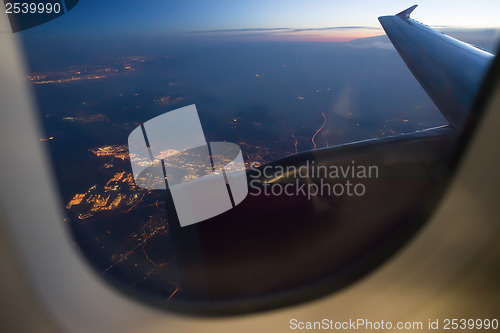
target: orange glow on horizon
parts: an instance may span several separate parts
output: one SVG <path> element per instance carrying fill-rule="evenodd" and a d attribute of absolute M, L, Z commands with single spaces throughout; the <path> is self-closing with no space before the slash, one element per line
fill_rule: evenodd
<path fill-rule="evenodd" d="M 277 33 L 272 35 L 263 35 L 262 40 L 281 41 L 302 41 L 325 42 L 349 42 L 356 39 L 379 36 L 385 35 L 384 30 L 374 29 L 366 29 L 361 28 L 357 29 L 346 29 L 330 30 L 300 31 L 292 33 L 287 33 L 281 34 Z"/>
<path fill-rule="evenodd" d="M 299 29 L 278 29 L 271 31 L 240 31 L 236 30 L 224 31 L 215 31 L 204 33 L 197 36 L 209 36 L 217 38 L 225 38 L 243 40 L 280 41 L 329 42 L 349 42 L 356 39 L 379 36 L 385 35 L 383 28 L 353 27 L 338 27 L 336 28 L 321 28 Z"/>

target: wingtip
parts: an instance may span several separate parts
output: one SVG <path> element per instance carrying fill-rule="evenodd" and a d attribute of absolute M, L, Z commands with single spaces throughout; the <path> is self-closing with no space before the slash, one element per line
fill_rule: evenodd
<path fill-rule="evenodd" d="M 406 20 L 410 18 L 410 15 L 418 5 L 414 5 L 397 14 L 396 15 Z"/>

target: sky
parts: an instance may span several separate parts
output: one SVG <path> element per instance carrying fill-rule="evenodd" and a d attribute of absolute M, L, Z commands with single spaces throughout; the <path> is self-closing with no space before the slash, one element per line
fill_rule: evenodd
<path fill-rule="evenodd" d="M 317 0 L 313 1 L 293 0 L 209 0 L 147 0 L 80 0 L 79 4 L 71 11 L 59 18 L 31 30 L 30 32 L 53 34 L 57 32 L 74 36 L 93 36 L 97 37 L 114 36 L 157 36 L 177 34 L 186 34 L 192 36 L 198 34 L 215 34 L 277 40 L 322 40 L 341 41 L 384 34 L 376 17 L 386 15 L 393 15 L 415 4 L 420 5 L 411 16 L 427 25 L 466 28 L 481 28 L 500 27 L 500 0 L 477 0 L 473 1 L 439 0 L 402 1 L 391 0 L 371 1 L 367 0 L 347 1 Z"/>

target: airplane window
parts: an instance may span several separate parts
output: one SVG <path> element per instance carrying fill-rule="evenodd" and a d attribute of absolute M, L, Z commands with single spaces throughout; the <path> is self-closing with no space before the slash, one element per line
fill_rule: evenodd
<path fill-rule="evenodd" d="M 101 277 L 120 290 L 150 304 L 191 314 L 220 315 L 260 311 L 320 297 L 354 283 L 390 258 L 416 234 L 432 212 L 454 170 L 457 154 L 465 147 L 459 141 L 483 79 L 497 49 L 497 20 L 482 9 L 475 18 L 475 10 L 452 2 L 453 14 L 440 4 L 404 9 L 397 5 L 364 7 L 320 1 L 287 3 L 255 1 L 220 1 L 175 1 L 150 4 L 130 1 L 72 1 L 71 10 L 40 21 L 14 24 L 25 51 L 29 81 L 37 102 L 44 133 L 39 144 L 47 146 L 66 215 L 64 222 L 74 241 L 74 246 Z"/>

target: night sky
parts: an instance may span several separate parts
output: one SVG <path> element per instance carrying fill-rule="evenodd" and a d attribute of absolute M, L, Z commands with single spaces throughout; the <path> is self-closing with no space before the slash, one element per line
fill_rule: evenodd
<path fill-rule="evenodd" d="M 276 1 L 256 0 L 248 1 L 216 0 L 210 1 L 198 0 L 192 1 L 178 0 L 162 1 L 82 0 L 73 10 L 60 18 L 31 30 L 40 33 L 70 35 L 74 37 L 91 36 L 95 37 L 112 36 L 138 36 L 167 35 L 190 32 L 220 30 L 236 30 L 239 34 L 243 28 L 247 33 L 258 32 L 261 39 L 280 36 L 288 40 L 290 35 L 302 40 L 340 40 L 384 34 L 376 18 L 383 15 L 392 15 L 414 4 L 414 1 L 403 1 L 387 0 L 374 2 L 366 0 L 352 2 L 321 0 L 311 1 L 287 0 Z M 418 20 L 432 26 L 440 26 L 470 28 L 485 28 L 498 27 L 499 23 L 500 2 L 493 0 L 479 0 L 471 2 L 459 2 L 451 0 L 436 1 L 422 0 L 413 15 Z M 349 29 L 338 31 L 339 27 L 349 27 Z M 357 28 L 353 34 L 352 27 Z"/>

